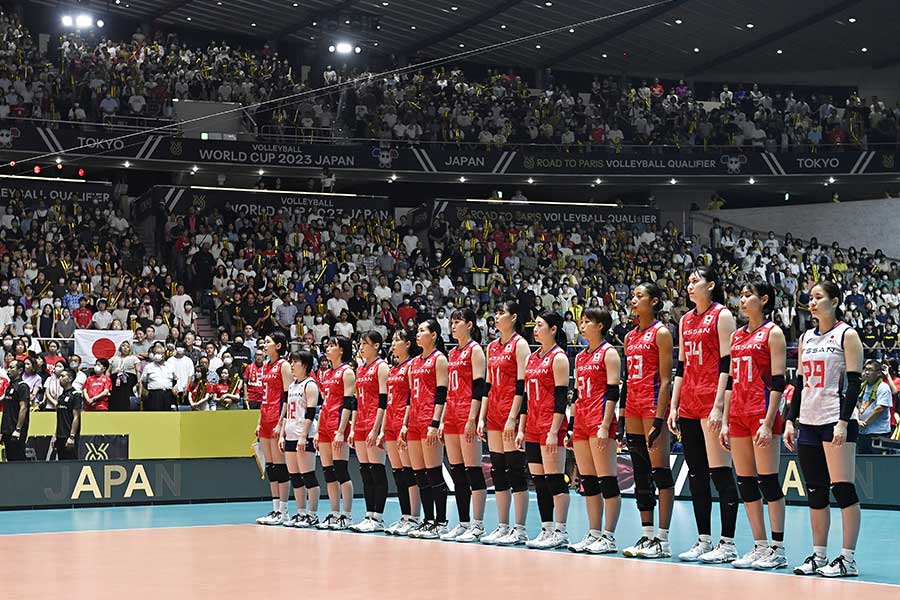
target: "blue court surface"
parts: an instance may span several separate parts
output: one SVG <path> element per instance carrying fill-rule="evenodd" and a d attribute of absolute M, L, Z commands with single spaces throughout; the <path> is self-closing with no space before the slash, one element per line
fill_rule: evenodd
<path fill-rule="evenodd" d="M 57 509 L 0 512 L 0 535 L 11 535 L 158 528 L 178 528 L 252 524 L 255 519 L 271 510 L 271 502 L 242 502 L 234 503 Z M 864 510 L 860 540 L 856 555 L 861 574 L 857 581 L 900 586 L 900 556 L 894 549 L 900 536 L 900 511 Z M 790 565 L 799 564 L 811 551 L 811 535 L 806 507 L 787 506 L 785 542 Z M 695 541 L 696 533 L 690 502 L 676 501 L 670 537 L 673 555 L 688 548 Z M 625 498 L 616 538 L 620 550 L 635 541 L 640 535 L 639 517 L 633 499 Z M 568 526 L 570 540 L 580 539 L 586 531 L 587 523 L 583 499 L 573 493 Z M 752 541 L 746 517 L 742 510 L 739 515 L 736 540 L 740 553 L 750 549 Z M 840 551 L 840 517 L 838 509 L 832 509 L 832 526 L 828 549 L 829 560 Z M 529 536 L 539 531 L 539 516 L 533 496 L 528 517 Z M 485 521 L 488 532 L 496 525 L 493 498 L 489 495 Z M 392 521 L 399 516 L 399 508 L 395 498 L 387 502 L 386 521 Z M 361 518 L 365 511 L 362 498 L 354 501 L 354 518 Z M 713 506 L 713 538 L 718 535 L 718 505 Z M 451 525 L 455 522 L 455 507 L 452 497 L 447 501 Z M 323 497 L 320 504 L 319 516 L 327 514 L 328 500 Z M 316 535 L 364 535 L 345 532 L 323 532 Z M 732 568 L 728 566 L 697 565 L 697 568 Z M 519 547 L 508 550 L 537 552 Z M 674 556 L 669 562 L 679 562 Z M 602 555 L 595 560 L 606 560 Z M 778 571 L 792 576 L 788 571 Z M 893 593 L 900 594 L 900 587 Z"/>

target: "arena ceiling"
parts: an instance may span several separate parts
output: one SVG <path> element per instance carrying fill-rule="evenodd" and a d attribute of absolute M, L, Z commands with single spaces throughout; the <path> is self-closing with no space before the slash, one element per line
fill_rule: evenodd
<path fill-rule="evenodd" d="M 538 67 L 601 73 L 683 74 L 690 77 L 718 71 L 753 72 L 818 71 L 837 69 L 877 69 L 900 63 L 895 0 L 674 0 L 589 25 L 567 27 L 595 18 L 649 5 L 651 0 L 274 0 L 84 0 L 81 4 L 144 21 L 314 45 L 345 40 L 376 51 L 406 56 L 442 57 L 564 26 L 563 31 L 483 54 L 469 59 L 501 66 Z M 343 22 L 361 16 L 377 16 L 380 28 L 365 32 Z M 323 31 L 322 20 L 340 14 L 335 31 Z M 58 0 L 35 0 L 40 4 L 58 5 Z"/>

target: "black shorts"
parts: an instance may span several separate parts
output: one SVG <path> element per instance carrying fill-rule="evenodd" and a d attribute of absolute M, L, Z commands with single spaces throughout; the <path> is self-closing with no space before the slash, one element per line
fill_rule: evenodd
<path fill-rule="evenodd" d="M 820 446 L 824 443 L 830 443 L 833 438 L 833 429 L 836 422 L 823 425 L 806 425 L 801 423 L 798 425 L 799 431 L 797 440 L 799 444 L 805 445 Z M 857 420 L 852 420 L 848 422 L 846 443 L 856 443 L 859 435 L 859 425 Z"/>
<path fill-rule="evenodd" d="M 541 444 L 534 442 L 525 442 L 525 451 L 527 463 L 534 464 L 543 464 L 541 449 Z"/>
<path fill-rule="evenodd" d="M 287 452 L 293 452 L 297 451 L 298 445 L 298 440 L 285 440 L 284 451 Z M 309 452 L 316 452 L 313 444 L 312 438 L 307 438 L 307 439 L 304 451 Z"/>

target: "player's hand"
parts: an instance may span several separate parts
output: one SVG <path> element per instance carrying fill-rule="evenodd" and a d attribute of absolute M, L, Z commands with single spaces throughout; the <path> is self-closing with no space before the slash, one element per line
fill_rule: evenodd
<path fill-rule="evenodd" d="M 408 432 L 408 427 L 405 425 L 403 425 L 400 430 L 398 436 L 398 446 L 404 450 L 408 448 L 408 438 L 407 440 Z"/>
<path fill-rule="evenodd" d="M 766 448 L 771 445 L 772 437 L 772 429 L 763 422 L 758 429 L 754 437 L 754 444 L 760 448 Z"/>
<path fill-rule="evenodd" d="M 464 438 L 466 443 L 471 443 L 475 441 L 475 437 L 477 432 L 477 424 L 475 420 L 471 419 L 467 419 L 464 429 Z"/>
<path fill-rule="evenodd" d="M 719 434 L 719 442 L 722 448 L 729 451 L 731 450 L 730 445 L 730 436 L 729 425 L 723 422 Z"/>
<path fill-rule="evenodd" d="M 598 449 L 601 451 L 605 451 L 609 443 L 609 428 L 601 424 L 598 428 L 597 434 L 598 442 Z"/>
<path fill-rule="evenodd" d="M 376 447 L 378 442 L 379 436 L 379 432 L 373 428 L 369 433 L 366 439 L 366 445 L 371 448 Z"/>
<path fill-rule="evenodd" d="M 278 447 L 283 454 L 285 445 L 285 440 L 283 436 L 278 437 Z"/>
<path fill-rule="evenodd" d="M 647 437 L 647 446 L 652 449 L 654 443 L 660 436 L 663 433 L 664 427 L 663 419 L 659 417 L 655 417 L 650 431 Z"/>
<path fill-rule="evenodd" d="M 677 406 L 673 405 L 670 409 L 669 415 L 667 421 L 667 425 L 669 430 L 672 434 L 676 436 L 680 434 L 679 423 L 678 424 L 679 415 L 679 411 Z"/>
<path fill-rule="evenodd" d="M 508 419 L 505 424 L 502 435 L 504 441 L 511 442 L 515 440 L 516 436 L 516 419 Z"/>
<path fill-rule="evenodd" d="M 792 420 L 785 421 L 783 436 L 782 436 L 785 447 L 791 452 L 795 451 L 795 430 Z"/>
<path fill-rule="evenodd" d="M 625 439 L 626 431 L 626 420 L 624 415 L 620 415 L 617 421 L 616 440 L 621 443 Z"/>
<path fill-rule="evenodd" d="M 558 447 L 558 434 L 551 431 L 548 434 L 545 440 L 545 445 L 549 454 L 554 455 L 556 454 Z"/>
<path fill-rule="evenodd" d="M 385 436 L 383 432 L 381 432 L 376 436 L 375 446 L 379 448 L 384 448 L 384 440 Z"/>
<path fill-rule="evenodd" d="M 341 452 L 344 442 L 344 434 L 339 432 L 334 434 L 334 438 L 332 442 L 333 450 L 335 452 Z"/>
<path fill-rule="evenodd" d="M 11 435 L 12 439 L 16 441 L 18 441 L 19 440 L 21 436 L 21 432 L 19 430 L 15 430 Z"/>
<path fill-rule="evenodd" d="M 353 447 L 355 443 L 355 429 L 351 426 L 349 431 L 346 437 L 346 442 L 349 446 Z"/>
<path fill-rule="evenodd" d="M 564 443 L 564 447 L 570 450 L 574 448 L 574 439 L 573 432 L 567 431 L 565 436 Z"/>
<path fill-rule="evenodd" d="M 260 437 L 261 429 L 261 425 L 259 424 L 258 423 L 255 429 L 255 437 L 258 439 Z"/>
<path fill-rule="evenodd" d="M 478 438 L 482 441 L 485 441 L 486 434 L 485 431 L 485 423 L 483 419 L 479 419 L 477 424 L 477 428 L 476 430 Z"/>
<path fill-rule="evenodd" d="M 430 447 L 434 447 L 438 443 L 439 437 L 439 429 L 434 427 L 429 426 L 426 435 L 426 445 Z"/>
<path fill-rule="evenodd" d="M 317 433 L 313 438 L 313 445 L 315 450 L 319 452 L 319 437 Z"/>
<path fill-rule="evenodd" d="M 525 439 L 525 435 L 524 431 L 519 431 L 514 438 L 514 442 L 516 449 L 521 450 L 524 446 Z"/>
<path fill-rule="evenodd" d="M 75 443 L 75 441 L 72 437 L 68 437 L 65 446 L 66 448 L 70 448 L 74 447 Z"/>
<path fill-rule="evenodd" d="M 847 436 L 847 422 L 842 420 L 838 420 L 833 429 L 833 434 L 832 445 L 836 447 L 841 447 L 846 442 Z"/>
<path fill-rule="evenodd" d="M 722 426 L 723 414 L 723 407 L 714 404 L 708 416 L 708 427 L 712 432 L 716 432 L 720 430 Z"/>

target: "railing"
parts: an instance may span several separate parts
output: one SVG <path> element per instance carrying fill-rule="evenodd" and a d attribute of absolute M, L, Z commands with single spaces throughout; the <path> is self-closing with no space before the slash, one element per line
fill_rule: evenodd
<path fill-rule="evenodd" d="M 38 127 L 45 127 L 53 129 L 79 129 L 85 131 L 116 131 L 127 133 L 155 130 L 154 133 L 162 133 L 174 134 L 178 132 L 178 122 L 170 119 L 164 119 L 149 117 L 113 116 L 103 118 L 102 122 L 84 121 L 74 121 L 62 119 L 40 119 L 24 118 L 7 120 L 22 124 L 26 123 Z"/>

